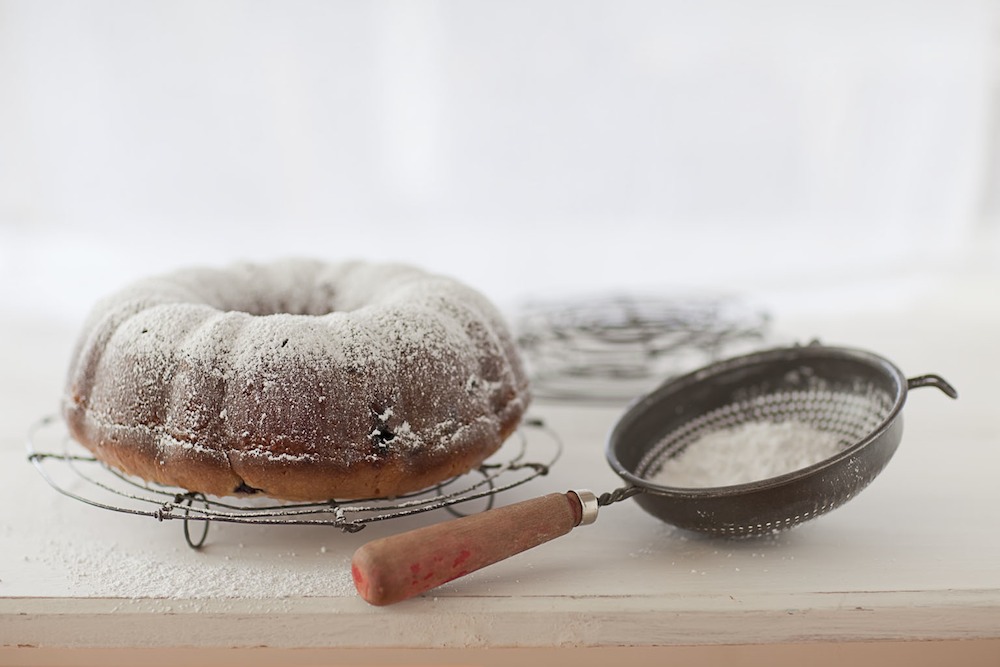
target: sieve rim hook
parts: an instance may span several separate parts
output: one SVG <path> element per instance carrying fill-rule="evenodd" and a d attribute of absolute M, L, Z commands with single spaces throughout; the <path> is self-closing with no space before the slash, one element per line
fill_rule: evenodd
<path fill-rule="evenodd" d="M 907 389 L 910 390 L 923 387 L 930 386 L 936 387 L 952 399 L 958 399 L 958 394 L 954 387 L 939 375 L 933 374 L 927 374 L 907 379 Z"/>

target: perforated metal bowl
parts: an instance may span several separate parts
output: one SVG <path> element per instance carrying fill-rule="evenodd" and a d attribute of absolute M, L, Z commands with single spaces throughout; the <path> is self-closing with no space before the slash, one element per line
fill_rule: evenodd
<path fill-rule="evenodd" d="M 634 490 L 635 499 L 645 511 L 675 526 L 705 533 L 734 536 L 760 535 L 790 527 L 839 507 L 862 490 L 882 471 L 900 444 L 903 425 L 901 412 L 909 389 L 934 385 L 953 398 L 958 396 L 952 386 L 935 374 L 908 379 L 890 361 L 866 351 L 815 344 L 760 352 L 719 362 L 668 382 L 632 405 L 610 434 L 606 452 L 609 464 Z M 817 463 L 795 471 L 747 483 L 724 486 L 681 488 L 651 481 L 666 462 L 711 433 L 749 423 L 795 421 L 818 430 L 836 434 L 841 446 L 838 452 Z"/>

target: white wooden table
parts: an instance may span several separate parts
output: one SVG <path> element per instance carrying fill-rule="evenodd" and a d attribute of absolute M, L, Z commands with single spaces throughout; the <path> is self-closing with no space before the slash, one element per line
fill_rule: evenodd
<path fill-rule="evenodd" d="M 961 399 L 953 402 L 932 388 L 912 392 L 906 404 L 904 441 L 886 470 L 857 498 L 826 516 L 774 537 L 730 542 L 686 534 L 648 516 L 630 500 L 603 509 L 597 522 L 559 540 L 391 608 L 371 608 L 355 595 L 347 566 L 354 550 L 368 539 L 447 518 L 437 512 L 370 526 L 356 535 L 330 528 L 212 525 L 206 548 L 194 552 L 184 544 L 180 524 L 96 510 L 54 493 L 26 461 L 23 437 L 32 421 L 56 408 L 73 327 L 39 316 L 17 316 L 0 331 L 0 544 L 0 664 L 53 664 L 72 661 L 111 664 L 141 656 L 150 665 L 169 659 L 149 650 L 167 648 L 224 664 L 246 664 L 277 655 L 290 665 L 326 660 L 335 654 L 359 664 L 420 662 L 502 664 L 519 651 L 547 652 L 559 648 L 582 664 L 605 664 L 623 650 L 641 659 L 667 656 L 744 664 L 808 659 L 815 664 L 883 654 L 912 661 L 942 659 L 1000 665 L 1000 414 L 997 410 L 1000 332 L 1000 280 L 980 275 L 924 285 L 892 308 L 779 316 L 777 329 L 787 338 L 864 347 L 889 357 L 909 376 L 935 371 L 957 386 Z M 603 458 L 604 439 L 623 407 L 538 402 L 532 411 L 563 437 L 566 450 L 549 475 L 498 497 L 503 504 L 553 491 L 582 487 L 602 492 L 620 485 Z"/>

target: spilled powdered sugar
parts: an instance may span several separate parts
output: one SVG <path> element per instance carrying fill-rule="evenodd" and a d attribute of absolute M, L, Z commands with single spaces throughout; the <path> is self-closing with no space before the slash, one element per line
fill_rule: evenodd
<path fill-rule="evenodd" d="M 276 599 L 298 597 L 341 597 L 354 595 L 349 554 L 327 553 L 326 547 L 303 554 L 287 551 L 255 552 L 252 547 L 230 547 L 214 554 L 193 551 L 185 547 L 176 547 L 166 553 L 158 553 L 94 541 L 77 542 L 71 550 L 53 541 L 45 551 L 47 560 L 67 574 L 76 594 L 125 599 L 152 598 L 184 600 L 207 599 Z"/>
<path fill-rule="evenodd" d="M 661 467 L 646 479 L 651 482 L 668 486 L 688 488 L 717 487 L 754 482 L 792 472 L 817 463 L 835 454 L 845 446 L 839 434 L 820 430 L 799 421 L 751 422 L 705 434 L 675 456 L 664 460 Z"/>

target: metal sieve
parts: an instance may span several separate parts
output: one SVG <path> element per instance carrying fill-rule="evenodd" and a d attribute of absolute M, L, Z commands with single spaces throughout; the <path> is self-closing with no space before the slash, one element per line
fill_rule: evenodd
<path fill-rule="evenodd" d="M 633 496 L 649 514 L 680 528 L 721 536 L 755 536 L 785 529 L 835 509 L 861 491 L 880 473 L 896 450 L 902 435 L 902 409 L 908 390 L 933 385 L 954 399 L 958 393 L 942 378 L 933 374 L 907 379 L 892 362 L 866 351 L 815 344 L 763 351 L 718 362 L 668 382 L 631 405 L 609 434 L 606 460 L 627 485 L 598 497 L 586 490 L 557 493 L 371 542 L 356 551 L 352 565 L 357 591 L 372 604 L 387 604 L 402 600 L 569 532 L 574 527 L 596 521 L 598 508 Z M 758 422 L 765 424 L 796 423 L 837 437 L 838 451 L 818 462 L 790 472 L 734 485 L 681 488 L 652 481 L 665 463 L 685 452 L 707 435 Z M 787 446 L 802 447 L 810 444 L 793 442 Z"/>
<path fill-rule="evenodd" d="M 909 389 L 934 385 L 953 398 L 958 394 L 944 379 L 932 374 L 907 380 L 897 366 L 874 354 L 859 350 L 811 345 L 760 352 L 720 362 L 665 384 L 633 405 L 611 431 L 606 453 L 609 464 L 630 486 L 616 493 L 632 495 L 645 511 L 678 527 L 706 533 L 736 536 L 758 535 L 787 528 L 830 511 L 856 495 L 880 473 L 894 453 L 902 437 L 902 408 Z M 837 453 L 810 466 L 778 476 L 730 486 L 687 488 L 667 486 L 650 481 L 666 460 L 677 455 L 709 433 L 747 423 L 796 421 L 821 431 L 835 433 L 842 446 Z"/>

